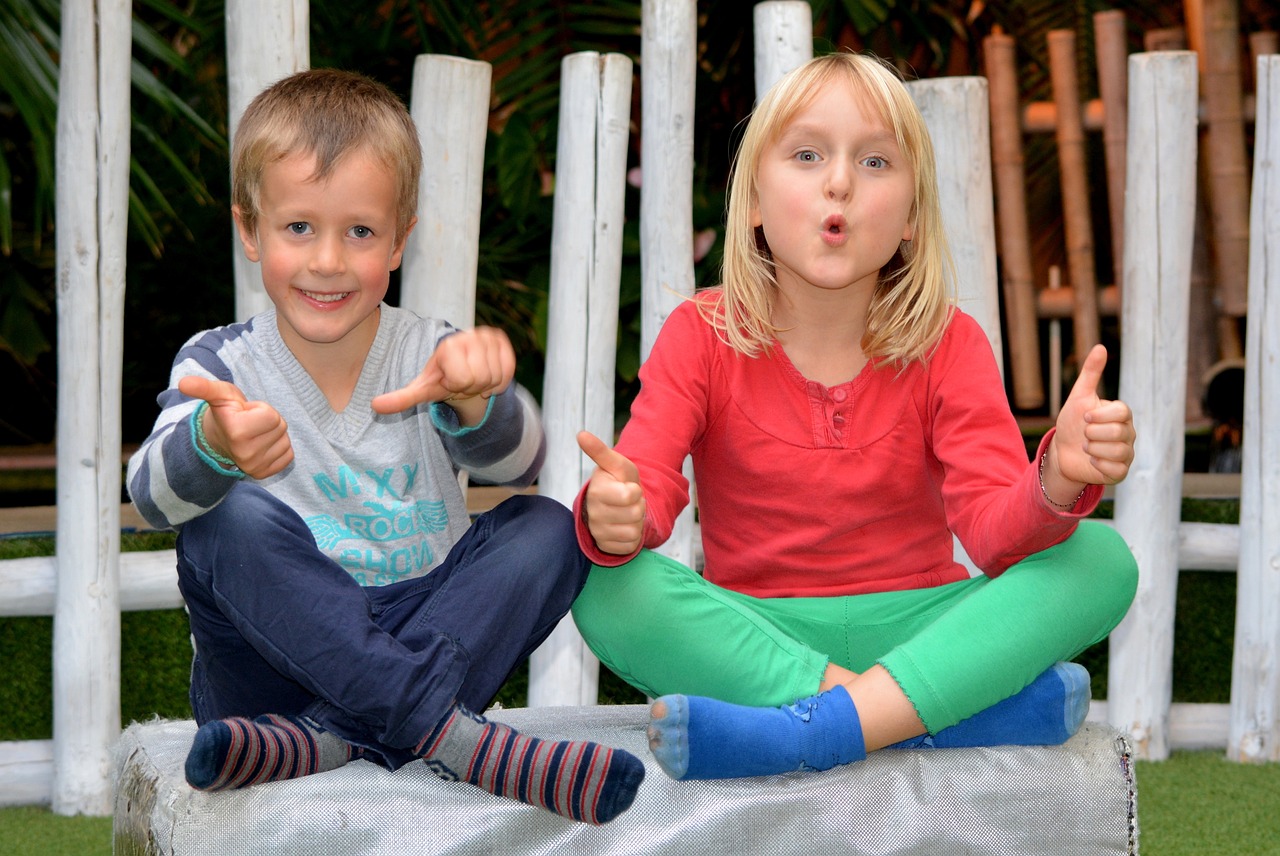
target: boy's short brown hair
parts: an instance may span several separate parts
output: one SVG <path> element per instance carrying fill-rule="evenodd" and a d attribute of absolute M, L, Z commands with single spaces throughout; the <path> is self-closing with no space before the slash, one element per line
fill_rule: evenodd
<path fill-rule="evenodd" d="M 315 69 L 292 74 L 269 87 L 252 100 L 237 126 L 231 156 L 232 204 L 239 207 L 242 225 L 251 232 L 256 228 L 263 171 L 266 166 L 294 154 L 313 154 L 316 159 L 315 180 L 324 180 L 342 157 L 355 150 L 365 151 L 383 163 L 393 175 L 398 189 L 396 240 L 403 238 L 416 212 L 421 162 L 421 150 L 415 126 L 403 102 L 384 85 L 353 72 L 331 69 Z"/>

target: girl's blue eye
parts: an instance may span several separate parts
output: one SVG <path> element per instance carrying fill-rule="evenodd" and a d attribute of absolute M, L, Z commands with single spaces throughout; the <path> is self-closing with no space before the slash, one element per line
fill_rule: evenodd
<path fill-rule="evenodd" d="M 353 226 L 350 231 L 353 237 L 361 239 L 367 238 L 372 236 L 372 230 L 367 227 L 361 226 Z"/>
<path fill-rule="evenodd" d="M 817 161 L 818 157 L 816 153 L 809 150 L 797 152 L 796 159 L 804 163 L 813 163 Z"/>
<path fill-rule="evenodd" d="M 878 156 L 871 156 L 864 159 L 864 163 L 868 166 L 874 169 L 880 169 L 885 167 L 886 163 L 884 159 Z"/>

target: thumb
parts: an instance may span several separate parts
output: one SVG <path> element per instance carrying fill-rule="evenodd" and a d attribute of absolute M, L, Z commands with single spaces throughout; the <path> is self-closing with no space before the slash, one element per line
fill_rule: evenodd
<path fill-rule="evenodd" d="M 626 483 L 639 483 L 639 470 L 628 458 L 614 450 L 593 434 L 587 431 L 580 431 L 577 436 L 578 443 L 583 452 L 602 470 L 618 481 Z"/>
<path fill-rule="evenodd" d="M 246 399 L 242 392 L 232 383 L 198 376 L 188 376 L 180 379 L 178 385 L 179 391 L 186 395 L 203 400 L 215 407 L 220 405 L 237 404 L 242 405 L 246 403 Z"/>
<path fill-rule="evenodd" d="M 1098 389 L 1107 360 L 1107 350 L 1102 344 L 1096 344 L 1088 353 L 1068 397 L 1072 398 L 1093 396 L 1098 398 Z"/>

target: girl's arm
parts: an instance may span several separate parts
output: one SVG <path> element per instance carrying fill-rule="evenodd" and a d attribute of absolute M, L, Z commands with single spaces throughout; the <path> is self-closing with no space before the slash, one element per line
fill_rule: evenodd
<path fill-rule="evenodd" d="M 585 503 L 599 472 L 583 488 L 574 504 L 580 546 L 594 563 L 610 567 L 624 563 L 642 547 L 657 547 L 669 538 L 677 516 L 689 502 L 689 483 L 683 473 L 683 464 L 705 430 L 708 420 L 708 390 L 714 363 L 711 355 L 716 337 L 692 300 L 678 306 L 665 322 L 640 372 L 641 388 L 631 408 L 631 415 L 609 459 L 615 455 L 635 466 L 643 512 L 641 542 L 626 554 L 615 553 L 598 544 L 583 513 L 591 511 Z M 605 536 L 607 541 L 618 542 L 630 540 Z M 610 543 L 614 551 L 626 545 Z"/>
<path fill-rule="evenodd" d="M 1082 490 L 1079 484 L 1062 501 L 1067 507 L 1052 507 L 1041 488 L 1039 459 L 1055 441 L 1056 430 L 1047 434 L 1033 459 L 1028 460 L 1022 435 L 1011 412 L 990 346 L 976 321 L 958 312 L 929 364 L 928 423 L 931 449 L 942 470 L 941 492 L 949 527 L 959 538 L 973 562 L 991 577 L 1026 557 L 1060 542 L 1073 532 L 1077 520 L 1093 512 L 1102 494 L 1101 486 L 1091 485 Z M 1066 486 L 1049 485 L 1066 495 Z"/>

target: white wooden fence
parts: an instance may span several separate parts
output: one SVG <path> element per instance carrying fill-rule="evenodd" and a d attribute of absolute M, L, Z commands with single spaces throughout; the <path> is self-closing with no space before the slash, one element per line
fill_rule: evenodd
<path fill-rule="evenodd" d="M 1116 490 L 1116 525 L 1134 550 L 1142 571 L 1135 607 L 1111 639 L 1110 698 L 1092 713 L 1134 733 L 1142 757 L 1162 760 L 1173 747 L 1224 747 L 1234 761 L 1280 761 L 1280 673 L 1274 667 L 1280 647 L 1280 385 L 1276 367 L 1280 316 L 1280 56 L 1260 59 L 1251 234 L 1244 465 L 1239 526 L 1179 522 L 1187 300 L 1195 169 L 1196 105 L 1194 54 L 1140 54 L 1130 58 L 1129 164 L 1125 229 L 1122 394 L 1133 408 L 1140 435 L 1132 476 Z M 173 551 L 119 554 L 119 389 L 128 114 L 129 3 L 68 0 L 63 5 L 64 63 L 60 82 L 58 223 L 59 385 L 57 556 L 0 562 L 0 616 L 55 615 L 54 740 L 0 743 L 0 805 L 47 803 L 60 813 L 110 814 L 109 750 L 119 731 L 119 610 L 179 607 Z M 564 60 L 545 402 L 549 454 L 539 490 L 568 502 L 589 471 L 573 437 L 581 427 L 609 436 L 631 64 L 624 56 L 579 54 Z M 424 133 L 423 208 L 404 263 L 403 305 L 466 323 L 472 320 L 489 66 L 445 57 L 421 57 L 415 67 L 411 109 Z M 643 7 L 643 178 L 641 210 L 644 354 L 674 302 L 693 291 L 691 203 L 695 17 L 694 0 L 645 0 Z M 1000 353 L 986 82 L 983 78 L 943 78 L 909 84 L 935 138 L 945 219 L 956 254 L 961 305 L 980 320 Z M 1231 705 L 1170 705 L 1174 597 L 1178 568 L 1239 571 L 1239 601 Z M 236 116 L 253 93 L 307 64 L 306 0 L 228 1 L 231 110 Z M 568 620 L 531 663 L 531 705 L 594 703 L 597 667 Z M 811 56 L 811 11 L 805 2 L 764 2 L 755 7 L 758 89 Z M 237 316 L 261 309 L 255 270 L 237 270 Z M 691 520 L 666 549 L 692 563 L 697 545 Z"/>

